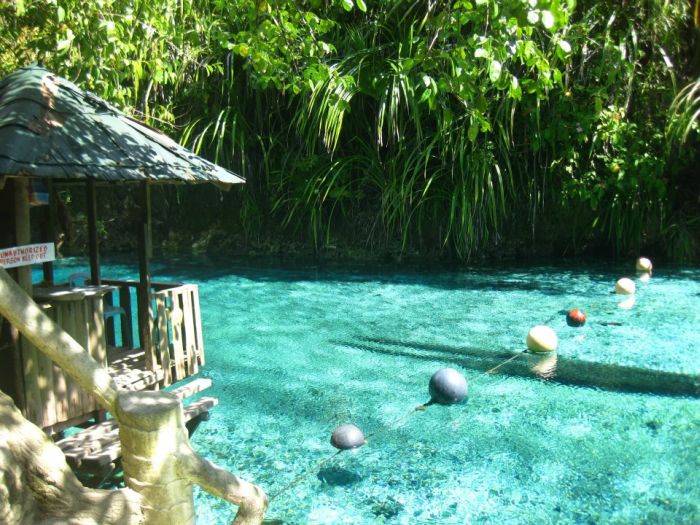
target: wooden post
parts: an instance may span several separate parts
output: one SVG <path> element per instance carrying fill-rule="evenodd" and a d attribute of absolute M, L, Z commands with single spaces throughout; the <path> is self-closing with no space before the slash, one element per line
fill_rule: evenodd
<path fill-rule="evenodd" d="M 120 438 L 122 446 L 122 463 L 127 484 L 143 497 L 144 525 L 194 525 L 195 517 L 191 483 L 178 472 L 177 464 L 174 460 L 180 446 L 187 441 L 187 432 L 182 421 L 182 410 L 179 400 L 173 395 L 166 392 L 124 392 L 120 395 L 119 406 L 115 415 L 120 423 Z"/>
<path fill-rule="evenodd" d="M 15 189 L 15 235 L 16 245 L 20 246 L 31 243 L 30 224 L 29 189 L 29 180 L 25 177 L 18 177 L 14 179 Z M 32 296 L 32 289 L 31 266 L 22 266 L 17 269 L 18 282 L 28 295 Z"/>
<path fill-rule="evenodd" d="M 56 208 L 55 199 L 53 195 L 53 181 L 47 180 L 46 186 L 48 197 L 48 206 L 44 206 L 41 228 L 42 242 L 47 242 L 54 243 L 55 241 Z M 45 283 L 50 286 L 54 284 L 54 266 L 53 261 L 43 263 L 43 279 Z"/>
<path fill-rule="evenodd" d="M 155 370 L 157 366 L 152 341 L 152 333 L 153 317 L 150 293 L 151 287 L 151 282 L 149 262 L 150 248 L 151 241 L 149 224 L 150 220 L 150 186 L 148 182 L 142 182 L 140 189 L 140 216 L 138 222 L 139 252 L 139 271 L 140 279 L 137 297 L 138 324 L 141 347 L 144 351 L 147 366 L 149 370 Z"/>
<path fill-rule="evenodd" d="M 119 431 L 122 448 L 122 462 L 127 485 L 141 496 L 144 515 L 143 525 L 192 525 L 195 519 L 192 486 L 195 482 L 209 493 L 239 506 L 233 525 L 261 525 L 268 503 L 266 495 L 260 488 L 237 477 L 198 456 L 191 447 L 183 420 L 181 404 L 177 397 L 170 393 L 141 391 L 137 392 L 122 392 L 119 397 L 119 406 L 115 415 L 119 423 Z"/>
<path fill-rule="evenodd" d="M 27 383 L 24 372 L 34 370 L 37 365 L 36 349 L 29 345 L 24 345 L 19 337 L 14 337 L 13 354 L 15 393 L 17 402 L 24 416 L 35 417 L 35 410 L 36 393 L 31 392 L 27 393 Z M 14 239 L 16 246 L 30 244 L 31 240 L 29 197 L 29 179 L 25 177 L 17 177 L 13 179 L 14 193 L 14 220 L 15 224 Z M 32 296 L 32 287 L 31 266 L 16 267 L 14 273 L 16 281 L 28 296 Z"/>
<path fill-rule="evenodd" d="M 91 284 L 96 286 L 101 284 L 100 264 L 99 255 L 99 241 L 97 227 L 97 200 L 96 183 L 95 179 L 90 178 L 87 182 L 87 188 L 86 201 L 88 221 L 88 233 L 89 251 L 91 280 Z"/>

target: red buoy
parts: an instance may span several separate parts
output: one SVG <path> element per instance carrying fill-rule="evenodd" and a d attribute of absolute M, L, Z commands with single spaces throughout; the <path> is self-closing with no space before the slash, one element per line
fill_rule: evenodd
<path fill-rule="evenodd" d="M 584 325 L 586 321 L 586 317 L 583 311 L 577 308 L 578 309 L 573 309 L 568 312 L 566 320 L 568 325 L 574 327 L 579 327 Z"/>

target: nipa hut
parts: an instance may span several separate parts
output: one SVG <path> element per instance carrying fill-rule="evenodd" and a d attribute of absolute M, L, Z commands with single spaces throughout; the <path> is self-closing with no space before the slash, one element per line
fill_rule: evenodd
<path fill-rule="evenodd" d="M 0 80 L 0 265 L 11 269 L 14 278 L 66 332 L 79 342 L 102 365 L 108 368 L 119 388 L 129 390 L 159 389 L 195 375 L 205 360 L 198 290 L 194 284 L 152 282 L 148 266 L 151 249 L 150 193 L 153 185 L 211 183 L 225 187 L 244 182 L 243 178 L 198 157 L 163 134 L 131 118 L 94 95 L 40 67 L 25 67 Z M 11 396 L 24 417 L 58 439 L 62 430 L 76 425 L 95 426 L 99 431 L 59 442 L 73 466 L 109 473 L 119 455 L 115 425 L 105 430 L 105 414 L 79 385 L 0 318 L 0 389 Z M 133 233 L 138 239 L 138 281 L 115 280 L 101 274 L 99 248 L 97 187 L 131 184 L 138 193 L 138 227 Z M 54 282 L 52 262 L 54 252 L 55 192 L 62 184 L 84 185 L 87 205 L 90 269 L 64 283 Z M 185 415 L 194 423 L 205 416 L 216 400 L 202 397 Z M 182 398 L 206 388 L 210 383 L 202 378 L 174 391 Z M 31 264 L 44 264 L 42 286 L 32 285 Z M 47 196 L 36 195 L 39 181 L 46 189 Z M 30 228 L 30 216 L 39 220 L 41 228 Z M 30 213 L 31 203 L 48 204 Z"/>

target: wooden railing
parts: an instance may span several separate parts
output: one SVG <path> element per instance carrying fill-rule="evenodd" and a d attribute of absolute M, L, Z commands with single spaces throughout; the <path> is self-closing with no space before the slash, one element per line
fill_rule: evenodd
<path fill-rule="evenodd" d="M 205 361 L 198 287 L 192 284 L 152 282 L 153 342 L 152 348 L 142 348 L 147 353 L 146 362 L 163 369 L 163 387 L 197 373 Z M 142 346 L 134 331 L 134 321 L 136 317 L 136 292 L 139 282 L 134 280 L 102 280 L 104 284 L 118 287 L 119 307 L 124 309 L 120 324 L 120 332 L 121 346 L 134 347 L 134 341 L 138 341 L 138 346 Z M 117 346 L 116 326 L 113 320 L 107 320 L 106 331 L 107 344 Z M 110 295 L 105 301 L 107 305 L 116 305 L 114 298 Z"/>
<path fill-rule="evenodd" d="M 189 284 L 159 289 L 153 294 L 155 303 L 155 321 L 157 358 L 164 370 L 164 381 L 166 385 L 196 374 L 201 366 L 205 363 L 200 311 L 198 286 Z"/>

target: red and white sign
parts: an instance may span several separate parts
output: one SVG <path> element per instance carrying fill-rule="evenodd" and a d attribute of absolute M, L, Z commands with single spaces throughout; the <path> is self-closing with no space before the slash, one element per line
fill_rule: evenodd
<path fill-rule="evenodd" d="M 47 262 L 55 260 L 55 248 L 53 243 L 41 243 L 37 244 L 26 245 L 3 249 L 0 249 L 0 267 L 9 268 Z"/>

